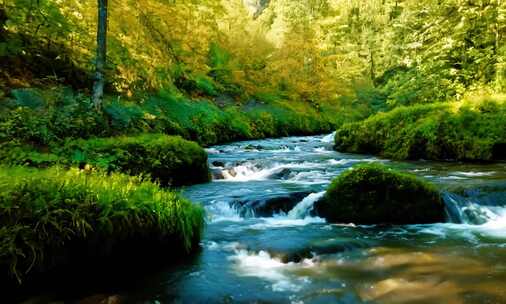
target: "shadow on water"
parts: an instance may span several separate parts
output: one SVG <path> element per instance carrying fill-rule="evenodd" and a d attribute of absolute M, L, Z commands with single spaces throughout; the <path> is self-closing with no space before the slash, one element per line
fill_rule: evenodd
<path fill-rule="evenodd" d="M 96 260 L 92 263 L 83 263 L 70 267 L 62 268 L 40 277 L 36 277 L 25 285 L 22 289 L 14 287 L 2 294 L 3 299 L 10 303 L 42 304 L 47 303 L 110 303 L 145 303 L 150 303 L 155 300 L 165 303 L 172 302 L 177 296 L 177 292 L 166 288 L 179 278 L 188 275 L 194 265 L 198 264 L 202 251 L 202 247 L 191 255 L 185 256 L 180 254 L 174 255 L 168 250 L 157 250 L 155 248 L 138 249 L 135 254 L 127 253 L 118 258 Z M 131 293 L 142 289 L 142 294 Z"/>

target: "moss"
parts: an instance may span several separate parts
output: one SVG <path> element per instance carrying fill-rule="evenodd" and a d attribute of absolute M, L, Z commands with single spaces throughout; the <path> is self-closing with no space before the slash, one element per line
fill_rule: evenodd
<path fill-rule="evenodd" d="M 132 253 L 155 248 L 160 251 L 167 250 L 173 254 L 187 254 L 198 244 L 204 224 L 202 208 L 191 203 L 172 191 L 160 189 L 157 185 L 139 178 L 116 174 L 108 175 L 77 170 L 64 171 L 56 168 L 40 170 L 17 167 L 13 168 L 1 167 L 0 173 L 0 263 L 3 276 L 0 280 L 21 282 L 34 276 L 62 267 L 84 263 L 109 257 L 121 257 Z M 143 252 L 147 256 L 154 252 Z"/>
<path fill-rule="evenodd" d="M 377 114 L 364 121 L 345 125 L 338 129 L 335 140 L 337 150 L 345 152 L 378 154 L 388 158 L 403 159 L 461 160 L 478 161 L 492 161 L 506 158 L 501 147 L 506 141 L 506 104 L 501 100 L 485 99 L 474 103 L 467 102 L 424 105 L 398 108 L 389 112 Z"/>
<path fill-rule="evenodd" d="M 185 140 L 178 136 L 169 136 L 161 134 L 147 134 L 133 137 L 122 137 L 100 138 L 85 140 L 68 141 L 58 154 L 65 156 L 72 164 L 83 166 L 87 164 L 110 171 L 118 171 L 134 175 L 144 174 L 149 175 L 163 185 L 178 186 L 206 182 L 210 180 L 207 159 L 207 153 L 196 143 Z"/>
<path fill-rule="evenodd" d="M 337 177 L 329 187 L 324 197 L 314 205 L 317 214 L 325 218 L 330 222 L 364 224 L 415 224 L 441 222 L 445 219 L 444 205 L 436 188 L 428 183 L 408 174 L 397 172 L 382 165 L 368 164 L 356 166 Z"/>

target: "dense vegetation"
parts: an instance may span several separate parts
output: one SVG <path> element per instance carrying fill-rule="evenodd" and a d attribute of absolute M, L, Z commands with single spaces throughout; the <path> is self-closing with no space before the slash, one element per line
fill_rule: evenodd
<path fill-rule="evenodd" d="M 397 108 L 389 112 L 376 115 L 362 122 L 348 124 L 341 127 L 336 134 L 336 150 L 360 153 L 376 153 L 388 158 L 401 159 L 419 159 L 489 161 L 506 159 L 506 103 L 488 98 L 477 102 L 449 103 L 439 103 Z"/>
<path fill-rule="evenodd" d="M 395 171 L 382 165 L 372 164 L 356 166 L 337 177 L 329 187 L 323 198 L 315 204 L 316 213 L 331 222 L 338 223 L 373 224 L 413 224 L 443 222 L 445 218 L 445 208 L 437 189 L 432 185 L 411 175 Z"/>
<path fill-rule="evenodd" d="M 68 171 L 55 168 L 46 170 L 36 170 L 17 167 L 11 168 L 2 167 L 0 171 L 0 253 L 0 268 L 3 274 L 0 280 L 5 281 L 5 275 L 20 282 L 25 278 L 39 272 L 46 272 L 62 266 L 88 262 L 117 255 L 126 255 L 136 253 L 152 254 L 148 249 L 164 250 L 168 248 L 171 254 L 185 254 L 197 245 L 203 228 L 203 210 L 172 191 L 160 189 L 157 185 L 141 179 L 118 174 L 108 175 L 86 171 L 72 170 Z"/>
<path fill-rule="evenodd" d="M 154 184 L 118 174 L 148 175 L 165 186 L 176 186 L 208 181 L 205 151 L 199 147 L 236 140 L 328 132 L 337 128 L 336 147 L 344 151 L 375 154 L 398 159 L 418 159 L 498 160 L 506 158 L 506 43 L 506 2 L 499 0 L 364 0 L 292 0 L 167 1 L 163 0 L 109 1 L 108 33 L 98 41 L 107 41 L 106 59 L 95 51 L 106 47 L 97 42 L 97 26 L 105 19 L 97 16 L 97 5 L 106 1 L 4 0 L 0 2 L 0 163 L 6 166 L 30 166 L 41 170 L 1 167 L 2 207 L 0 233 L 2 265 L 9 265 L 11 274 L 18 277 L 32 265 L 41 272 L 52 263 L 39 257 L 48 250 L 60 250 L 64 240 L 86 241 L 90 231 L 95 231 L 100 239 L 108 228 L 99 220 L 114 215 L 113 227 L 133 223 L 125 229 L 129 233 L 144 233 L 144 218 L 148 217 L 150 234 L 182 238 L 180 249 L 188 249 L 188 241 L 201 226 L 201 210 L 167 190 L 161 190 Z M 99 108 L 92 101 L 93 82 L 104 58 L 105 62 L 105 97 Z M 405 178 L 379 169 L 373 169 L 386 185 Z M 407 186 L 424 190 L 418 183 L 406 177 Z M 149 213 L 151 203 L 161 212 L 155 216 Z M 78 173 L 77 168 L 96 172 L 91 174 Z M 70 170 L 50 169 L 54 165 Z M 114 232 L 111 238 L 122 237 Z"/>
<path fill-rule="evenodd" d="M 39 87 L 44 91 L 65 90 L 67 103 L 75 97 L 74 111 L 58 103 L 50 103 L 47 111 L 58 113 L 71 110 L 73 114 L 65 115 L 74 132 L 67 132 L 65 125 L 53 124 L 54 120 L 39 121 L 38 128 L 54 129 L 58 136 L 108 136 L 112 133 L 129 134 L 134 130 L 175 134 L 207 144 L 232 140 L 299 133 L 306 134 L 326 131 L 332 126 L 364 118 L 378 111 L 388 111 L 398 106 L 459 100 L 474 92 L 485 90 L 495 94 L 506 88 L 506 71 L 504 35 L 506 28 L 506 4 L 498 0 L 457 1 L 409 0 L 339 1 L 327 0 L 305 1 L 185 1 L 169 2 L 153 0 L 109 4 L 108 54 L 105 120 L 85 112 L 94 70 L 94 49 L 97 8 L 96 2 L 66 1 L 64 5 L 57 1 L 7 0 L 0 8 L 0 54 L 3 72 L 0 76 L 1 95 L 17 99 L 27 96 L 13 92 L 12 88 Z M 89 120 L 96 121 L 102 127 L 89 127 Z"/>

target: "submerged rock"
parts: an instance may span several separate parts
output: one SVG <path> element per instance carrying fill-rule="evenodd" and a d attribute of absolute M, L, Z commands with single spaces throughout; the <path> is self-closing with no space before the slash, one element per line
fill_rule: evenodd
<path fill-rule="evenodd" d="M 221 168 L 225 167 L 225 163 L 221 161 L 213 161 L 212 164 L 214 167 L 223 167 Z"/>
<path fill-rule="evenodd" d="M 243 150 L 259 151 L 264 150 L 264 147 L 260 145 L 257 145 L 249 144 L 243 148 L 245 149 Z"/>
<path fill-rule="evenodd" d="M 340 223 L 371 224 L 416 224 L 440 222 L 445 221 L 445 208 L 438 190 L 432 185 L 412 175 L 398 172 L 381 165 L 369 164 L 357 166 L 336 178 L 330 186 L 323 198 L 315 203 L 315 212 L 329 222 Z"/>
<path fill-rule="evenodd" d="M 284 168 L 280 171 L 276 172 L 269 177 L 272 179 L 280 179 L 284 180 L 288 179 L 291 175 L 292 174 L 292 170 L 289 168 Z"/>
<path fill-rule="evenodd" d="M 258 217 L 265 217 L 272 216 L 281 212 L 286 213 L 292 209 L 302 200 L 312 192 L 302 191 L 301 192 L 287 193 L 280 196 L 270 196 L 243 201 L 236 201 L 231 203 L 232 207 L 237 208 L 242 216 L 254 215 Z"/>
<path fill-rule="evenodd" d="M 211 168 L 210 170 L 212 177 L 213 180 L 220 180 L 225 179 L 224 173 L 223 173 L 222 169 L 216 168 Z"/>

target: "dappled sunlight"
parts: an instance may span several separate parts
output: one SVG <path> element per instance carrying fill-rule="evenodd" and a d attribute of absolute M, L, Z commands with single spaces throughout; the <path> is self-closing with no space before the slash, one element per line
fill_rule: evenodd
<path fill-rule="evenodd" d="M 360 294 L 364 300 L 373 301 L 380 303 L 440 303 L 457 304 L 464 303 L 458 294 L 463 291 L 453 283 L 447 282 L 441 282 L 435 278 L 426 278 L 412 282 L 402 278 L 390 278 L 381 281 L 361 290 Z"/>
<path fill-rule="evenodd" d="M 473 258 L 472 249 L 466 248 L 456 251 L 450 248 L 444 247 L 421 251 L 403 248 L 376 247 L 365 252 L 366 257 L 355 256 L 338 258 L 326 257 L 319 258 L 309 267 L 293 270 L 297 276 L 310 278 L 317 281 L 341 281 L 344 288 L 340 289 L 340 293 L 344 292 L 349 286 L 355 288 L 362 300 L 377 303 L 391 304 L 430 303 L 449 303 L 454 304 L 484 302 L 496 303 L 496 299 L 503 299 L 506 295 L 506 290 L 502 288 L 505 277 L 504 270 L 506 266 L 499 258 L 482 259 L 477 256 Z"/>
<path fill-rule="evenodd" d="M 421 252 L 402 249 L 376 248 L 369 251 L 371 256 L 353 266 L 365 271 L 383 273 L 388 275 L 383 279 L 366 284 L 360 288 L 360 294 L 364 299 L 377 301 L 381 303 L 467 303 L 466 294 L 478 294 L 484 299 L 502 298 L 506 295 L 506 291 L 493 286 L 501 286 L 504 278 L 493 276 L 494 268 L 501 266 L 494 261 L 487 261 L 462 255 L 470 249 L 463 249 L 458 253 L 449 248 L 440 248 Z"/>

